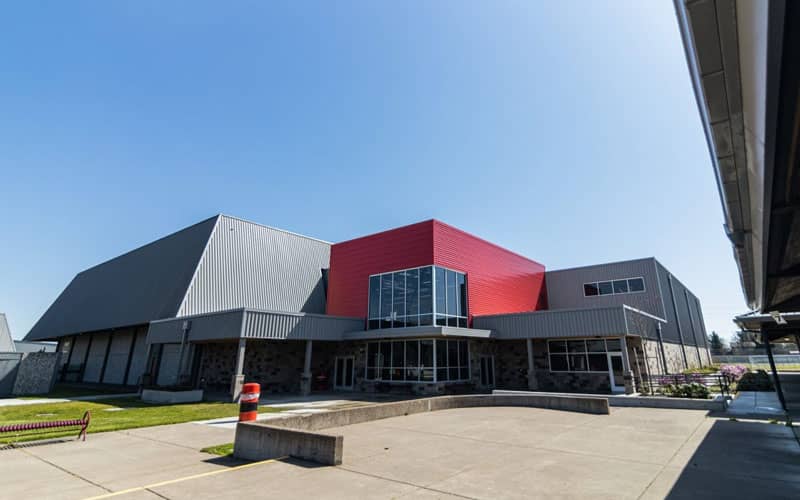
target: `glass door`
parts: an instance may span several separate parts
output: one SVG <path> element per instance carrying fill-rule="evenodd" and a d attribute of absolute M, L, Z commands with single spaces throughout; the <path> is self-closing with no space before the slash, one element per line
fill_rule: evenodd
<path fill-rule="evenodd" d="M 352 390 L 354 383 L 354 356 L 341 356 L 336 358 L 335 364 L 334 385 L 334 390 Z"/>
<path fill-rule="evenodd" d="M 624 381 L 624 372 L 623 367 L 622 354 L 618 352 L 611 352 L 607 354 L 608 358 L 609 372 L 612 392 L 624 392 L 625 388 Z"/>

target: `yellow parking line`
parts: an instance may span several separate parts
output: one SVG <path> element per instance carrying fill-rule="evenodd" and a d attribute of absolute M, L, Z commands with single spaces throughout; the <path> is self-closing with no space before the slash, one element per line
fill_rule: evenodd
<path fill-rule="evenodd" d="M 95 500 L 109 498 L 126 494 L 133 492 L 146 490 L 184 481 L 195 479 L 238 470 L 282 460 L 288 457 L 283 457 L 245 464 L 233 467 L 226 468 L 193 475 L 152 484 L 128 489 L 96 496 L 86 498 L 86 500 Z"/>

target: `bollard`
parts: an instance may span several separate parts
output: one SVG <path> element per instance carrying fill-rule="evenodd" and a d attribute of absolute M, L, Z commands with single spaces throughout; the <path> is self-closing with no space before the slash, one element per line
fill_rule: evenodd
<path fill-rule="evenodd" d="M 257 383 L 245 383 L 242 388 L 240 399 L 240 407 L 239 422 L 256 421 L 258 411 L 257 411 L 260 394 L 260 385 Z"/>

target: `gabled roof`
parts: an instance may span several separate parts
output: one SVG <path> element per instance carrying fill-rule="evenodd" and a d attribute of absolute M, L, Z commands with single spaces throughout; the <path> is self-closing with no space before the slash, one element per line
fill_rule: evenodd
<path fill-rule="evenodd" d="M 155 319 L 174 317 L 182 302 L 205 248 L 219 217 L 215 216 L 81 272 L 76 276 L 37 322 L 25 337 L 26 341 L 50 339 L 70 334 L 143 324 Z"/>
<path fill-rule="evenodd" d="M 325 299 L 322 270 L 329 265 L 330 243 L 223 215 L 217 215 L 101 264 L 78 274 L 28 333 L 26 341 L 52 339 L 73 334 L 145 324 L 155 320 L 219 311 L 239 307 L 265 308 L 294 312 L 324 313 Z"/>

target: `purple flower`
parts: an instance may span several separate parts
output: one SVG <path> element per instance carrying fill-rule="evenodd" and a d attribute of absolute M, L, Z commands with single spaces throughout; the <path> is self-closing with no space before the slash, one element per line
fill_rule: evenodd
<path fill-rule="evenodd" d="M 724 375 L 730 379 L 734 381 L 738 381 L 743 375 L 749 371 L 747 367 L 743 365 L 724 365 L 720 367 L 720 372 Z"/>

